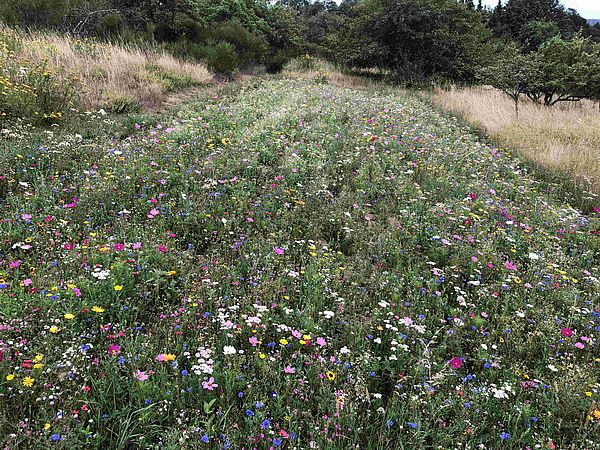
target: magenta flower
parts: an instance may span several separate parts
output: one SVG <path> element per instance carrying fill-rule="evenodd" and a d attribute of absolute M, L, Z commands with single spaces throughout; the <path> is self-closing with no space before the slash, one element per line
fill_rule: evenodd
<path fill-rule="evenodd" d="M 561 332 L 562 336 L 567 337 L 571 337 L 573 334 L 573 330 L 569 328 L 563 327 L 561 330 Z"/>
<path fill-rule="evenodd" d="M 575 345 L 576 348 L 580 349 L 584 349 L 585 347 L 585 345 L 583 343 L 579 342 L 578 341 Z"/>
<path fill-rule="evenodd" d="M 449 362 L 451 366 L 455 369 L 458 369 L 462 367 L 463 365 L 463 358 L 459 357 L 453 357 Z"/>
<path fill-rule="evenodd" d="M 118 243 L 114 245 L 114 249 L 117 251 L 122 251 L 125 247 L 125 245 L 121 243 Z"/>
<path fill-rule="evenodd" d="M 516 265 L 511 261 L 506 261 L 504 264 L 505 268 L 509 270 L 513 271 L 517 269 Z"/>
<path fill-rule="evenodd" d="M 164 245 L 162 245 L 158 247 L 158 250 L 162 253 L 167 253 L 168 251 L 167 247 Z"/>
<path fill-rule="evenodd" d="M 273 250 L 275 254 L 279 255 L 283 255 L 284 253 L 284 249 L 283 249 L 279 247 L 274 247 Z"/>
<path fill-rule="evenodd" d="M 288 365 L 284 368 L 284 373 L 289 374 L 293 374 L 297 371 L 292 366 Z"/>
<path fill-rule="evenodd" d="M 108 347 L 108 354 L 113 355 L 118 355 L 120 352 L 120 346 L 119 346 L 115 344 L 110 344 Z"/>

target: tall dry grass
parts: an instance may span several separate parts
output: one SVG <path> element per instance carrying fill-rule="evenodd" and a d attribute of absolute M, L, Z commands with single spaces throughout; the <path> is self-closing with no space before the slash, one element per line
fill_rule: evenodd
<path fill-rule="evenodd" d="M 158 51 L 146 51 L 130 46 L 121 46 L 88 40 L 82 40 L 46 32 L 25 32 L 0 27 L 0 38 L 8 39 L 12 41 L 18 57 L 36 63 L 47 62 L 48 69 L 79 77 L 82 88 L 81 105 L 86 108 L 99 108 L 119 104 L 136 104 L 143 107 L 154 107 L 164 102 L 171 91 L 184 87 L 207 83 L 212 80 L 212 74 L 202 65 L 181 61 L 164 52 Z"/>
<path fill-rule="evenodd" d="M 502 93 L 492 88 L 481 87 L 464 89 L 436 90 L 433 96 L 434 103 L 446 110 L 459 114 L 469 122 L 482 128 L 499 144 L 519 150 L 528 158 L 545 167 L 566 173 L 579 183 L 595 192 L 600 194 L 600 111 L 597 104 L 587 101 L 559 104 L 551 108 L 536 104 L 526 99 L 520 105 L 517 120 L 513 101 Z"/>

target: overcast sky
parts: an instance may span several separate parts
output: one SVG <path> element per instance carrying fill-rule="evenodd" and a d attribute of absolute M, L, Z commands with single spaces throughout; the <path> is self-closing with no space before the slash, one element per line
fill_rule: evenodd
<path fill-rule="evenodd" d="M 582 17 L 589 19 L 600 19 L 600 0 L 561 0 L 561 3 L 567 7 L 576 9 Z M 494 6 L 498 4 L 498 0 L 483 0 L 483 3 L 489 6 Z M 504 4 L 507 0 L 503 0 Z"/>

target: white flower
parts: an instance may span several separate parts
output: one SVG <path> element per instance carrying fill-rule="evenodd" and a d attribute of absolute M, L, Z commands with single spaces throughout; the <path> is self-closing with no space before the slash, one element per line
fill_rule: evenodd
<path fill-rule="evenodd" d="M 345 346 L 343 347 L 339 350 L 340 355 L 341 354 L 346 354 L 350 353 L 350 350 Z"/>
<path fill-rule="evenodd" d="M 335 313 L 333 311 L 325 310 L 327 311 L 323 311 L 323 315 L 326 319 L 330 319 L 334 317 Z"/>
<path fill-rule="evenodd" d="M 224 355 L 232 355 L 237 353 L 235 347 L 231 346 L 225 346 L 224 345 L 223 350 Z"/>

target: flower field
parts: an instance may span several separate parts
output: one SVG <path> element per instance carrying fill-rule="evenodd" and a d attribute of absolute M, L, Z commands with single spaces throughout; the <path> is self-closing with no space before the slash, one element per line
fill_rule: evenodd
<path fill-rule="evenodd" d="M 118 139 L 77 132 L 5 130 L 0 138 L 0 439 L 5 448 L 410 449 L 491 448 L 600 449 L 600 202 L 593 203 L 585 214 L 572 208 L 550 182 L 535 179 L 510 152 L 485 145 L 454 119 L 442 116 L 420 100 L 388 88 L 349 89 L 310 81 L 273 78 L 183 105 L 174 116 L 136 122 L 132 136 Z M 106 116 L 88 116 L 89 128 L 109 126 Z"/>

